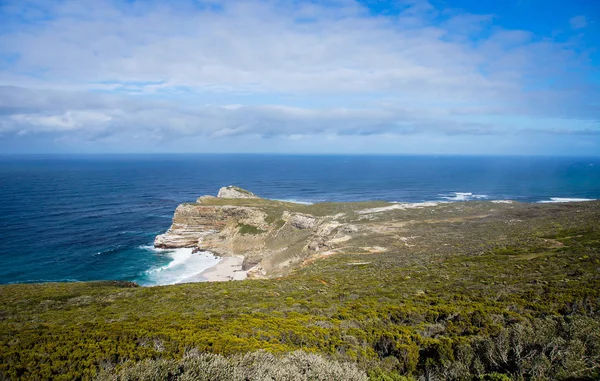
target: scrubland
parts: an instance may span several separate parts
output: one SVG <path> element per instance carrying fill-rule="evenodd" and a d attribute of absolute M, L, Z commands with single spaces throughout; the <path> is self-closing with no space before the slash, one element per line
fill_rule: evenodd
<path fill-rule="evenodd" d="M 0 287 L 0 379 L 195 380 L 536 380 L 591 380 L 600 378 L 600 201 L 559 205 L 495 204 L 483 202 L 469 202 L 361 215 L 356 208 L 339 205 L 311 206 L 327 213 L 348 213 L 339 220 L 357 225 L 361 234 L 355 234 L 335 253 L 306 260 L 279 278 L 143 287 L 127 282 L 51 283 L 5 285 Z M 310 206 L 297 206 L 302 213 L 311 213 Z M 260 233 L 247 226 L 244 234 Z M 278 224 L 278 215 L 272 216 L 272 223 Z"/>

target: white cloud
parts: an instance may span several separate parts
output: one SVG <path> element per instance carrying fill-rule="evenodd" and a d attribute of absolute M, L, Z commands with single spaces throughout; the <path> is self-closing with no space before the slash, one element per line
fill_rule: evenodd
<path fill-rule="evenodd" d="M 435 133 L 445 135 L 505 134 L 530 128 L 501 122 L 489 116 L 568 118 L 587 121 L 600 119 L 597 107 L 592 101 L 600 94 L 586 79 L 591 70 L 576 45 L 545 40 L 521 30 L 507 30 L 493 26 L 494 16 L 439 11 L 426 2 L 416 2 L 396 16 L 375 16 L 355 1 L 346 0 L 320 4 L 308 2 L 230 0 L 170 3 L 93 1 L 33 2 L 26 1 L 5 5 L 4 14 L 20 15 L 13 20 L 35 17 L 35 22 L 9 24 L 0 38 L 0 57 L 13 57 L 0 67 L 0 111 L 0 133 L 48 131 L 76 134 L 88 139 L 126 132 L 164 139 L 181 136 L 204 136 L 210 138 L 245 135 L 298 137 L 319 134 L 358 135 Z M 573 28 L 586 26 L 584 16 L 571 19 Z"/>
<path fill-rule="evenodd" d="M 98 125 L 106 124 L 111 121 L 112 117 L 101 113 L 88 111 L 67 111 L 62 114 L 54 115 L 17 114 L 14 114 L 9 117 L 15 124 L 37 128 L 41 131 L 68 131 L 83 128 L 89 128 Z"/>

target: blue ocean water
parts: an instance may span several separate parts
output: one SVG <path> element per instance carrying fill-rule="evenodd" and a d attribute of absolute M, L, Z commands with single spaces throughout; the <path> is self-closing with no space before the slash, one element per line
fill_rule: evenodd
<path fill-rule="evenodd" d="M 175 283 L 216 263 L 215 257 L 193 255 L 185 249 L 174 251 L 154 250 L 151 245 L 155 236 L 167 230 L 176 206 L 204 194 L 216 194 L 219 187 L 233 184 L 249 189 L 262 197 L 303 202 L 379 200 L 414 202 L 437 200 L 463 201 L 473 199 L 509 199 L 527 202 L 536 202 L 566 199 L 600 199 L 600 158 L 488 157 L 362 156 L 213 155 L 91 155 L 87 156 L 0 156 L 0 283 L 90 280 L 132 280 L 146 285 Z"/>

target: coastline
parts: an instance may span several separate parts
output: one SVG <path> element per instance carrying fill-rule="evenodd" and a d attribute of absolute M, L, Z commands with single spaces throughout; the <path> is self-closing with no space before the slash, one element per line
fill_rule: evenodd
<path fill-rule="evenodd" d="M 399 226 L 393 221 L 410 217 L 410 221 L 400 222 L 403 226 L 415 220 L 428 221 L 428 214 L 439 211 L 444 217 L 436 222 L 449 222 L 486 218 L 499 218 L 513 209 L 531 209 L 530 205 L 512 200 L 467 200 L 466 196 L 471 195 L 475 198 L 484 198 L 488 196 L 468 193 L 458 193 L 465 201 L 434 201 L 409 203 L 374 201 L 335 203 L 299 204 L 259 198 L 248 191 L 231 186 L 219 189 L 219 197 L 203 196 L 195 203 L 183 203 L 176 208 L 170 229 L 155 237 L 154 250 L 172 250 L 174 260 L 165 267 L 179 273 L 184 272 L 183 277 L 177 277 L 175 283 L 216 282 L 247 279 L 249 273 L 243 270 L 244 260 L 259 265 L 264 258 L 278 257 L 277 261 L 267 261 L 266 268 L 260 265 L 261 274 L 267 276 L 284 274 L 290 271 L 289 263 L 294 258 L 314 258 L 342 252 L 349 247 L 344 242 L 354 239 L 355 251 L 388 251 L 390 247 L 370 246 L 369 239 L 375 234 L 388 234 Z M 589 199 L 555 198 L 541 204 L 594 201 Z M 405 240 L 423 236 L 426 232 L 402 238 L 403 248 L 416 246 L 418 242 L 408 244 Z M 202 261 L 193 254 L 200 252 L 209 256 L 210 262 Z M 243 196 L 230 195 L 222 197 L 223 192 L 237 192 Z M 376 221 L 377 228 L 371 227 L 364 221 Z M 217 256 L 214 252 L 228 253 L 228 256 Z M 201 241 L 204 249 L 200 250 L 197 245 Z M 176 255 L 185 250 L 188 255 Z M 275 219 L 267 221 L 266 216 L 270 216 Z M 395 246 L 392 239 L 390 246 Z"/>
<path fill-rule="evenodd" d="M 242 271 L 242 265 L 244 258 L 243 256 L 232 256 L 230 257 L 221 257 L 221 260 L 215 265 L 197 274 L 185 279 L 181 283 L 204 282 L 215 282 L 237 280 L 244 280 L 247 276 L 247 271 Z"/>

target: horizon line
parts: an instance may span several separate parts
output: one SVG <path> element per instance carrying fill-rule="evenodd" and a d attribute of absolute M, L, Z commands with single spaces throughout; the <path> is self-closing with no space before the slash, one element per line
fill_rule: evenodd
<path fill-rule="evenodd" d="M 522 154 L 484 154 L 434 153 L 303 153 L 259 152 L 242 152 L 238 153 L 226 152 L 153 152 L 124 152 L 120 153 L 116 152 L 102 153 L 98 152 L 84 153 L 71 152 L 57 153 L 48 152 L 50 153 L 0 153 L 0 157 L 13 157 L 24 156 L 28 157 L 41 156 L 135 156 L 368 156 L 372 157 L 376 156 L 397 157 L 515 157 L 562 158 L 600 158 L 600 155 L 572 155 Z"/>

